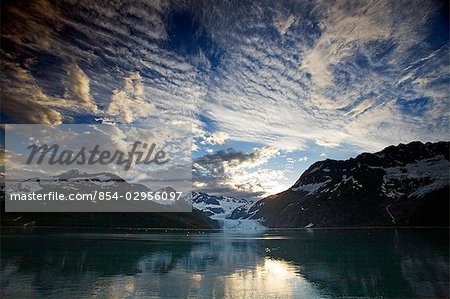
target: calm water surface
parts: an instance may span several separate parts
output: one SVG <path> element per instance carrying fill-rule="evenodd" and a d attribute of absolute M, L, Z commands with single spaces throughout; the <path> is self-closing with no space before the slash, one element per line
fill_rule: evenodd
<path fill-rule="evenodd" d="M 1 298 L 329 298 L 342 297 L 391 298 L 447 298 L 449 294 L 449 261 L 448 230 L 424 229 L 372 229 L 271 231 L 259 234 L 235 234 L 215 232 L 166 233 L 162 232 L 70 232 L 55 230 L 25 232 L 3 230 L 1 241 Z"/>

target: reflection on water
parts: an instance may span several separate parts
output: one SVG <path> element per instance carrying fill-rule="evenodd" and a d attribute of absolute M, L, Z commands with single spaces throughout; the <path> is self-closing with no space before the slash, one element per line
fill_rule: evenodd
<path fill-rule="evenodd" d="M 49 231 L 35 231 L 31 233 L 2 231 L 1 280 L 1 298 L 8 298 L 178 298 L 320 298 L 350 296 L 410 298 L 439 297 L 448 297 L 449 263 L 448 230 L 390 229 L 354 229 L 350 230 L 309 230 L 267 232 L 260 235 L 245 235 L 217 233 L 94 233 L 64 233 L 59 230 Z"/>
<path fill-rule="evenodd" d="M 229 276 L 225 276 L 223 288 L 225 297 L 234 298 L 236 293 L 245 298 L 257 297 L 264 298 L 284 298 L 291 297 L 310 298 L 319 297 L 320 293 L 316 288 L 301 275 L 298 267 L 291 263 L 284 261 L 265 257 L 252 269 L 247 269 L 237 270 Z"/>

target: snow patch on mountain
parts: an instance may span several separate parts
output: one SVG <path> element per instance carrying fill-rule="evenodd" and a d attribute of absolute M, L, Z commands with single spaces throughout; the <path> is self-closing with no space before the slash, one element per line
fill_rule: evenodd
<path fill-rule="evenodd" d="M 401 182 L 406 185 L 409 182 L 418 182 L 421 184 L 415 191 L 408 195 L 408 197 L 422 197 L 426 194 L 444 187 L 448 184 L 450 163 L 444 156 L 440 155 L 432 158 L 420 160 L 401 166 L 385 168 L 386 175 L 384 177 L 384 182 L 382 189 L 388 197 L 397 197 L 404 194 L 398 190 L 393 190 L 392 186 L 396 186 Z"/>
<path fill-rule="evenodd" d="M 329 180 L 326 181 L 317 183 L 313 183 L 297 186 L 299 187 L 294 187 L 290 190 L 295 191 L 303 191 L 307 192 L 307 195 L 315 193 L 317 191 L 323 186 L 330 182 Z"/>

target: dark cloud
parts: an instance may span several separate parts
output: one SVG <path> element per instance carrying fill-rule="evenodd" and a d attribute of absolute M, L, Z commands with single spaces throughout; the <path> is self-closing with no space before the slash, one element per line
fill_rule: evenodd
<path fill-rule="evenodd" d="M 194 165 L 196 165 L 198 169 L 206 170 L 210 172 L 215 175 L 219 175 L 224 174 L 225 170 L 224 166 L 234 167 L 238 166 L 244 162 L 253 161 L 257 158 L 257 154 L 253 152 L 249 153 L 245 153 L 237 151 L 232 148 L 229 148 L 225 150 L 220 150 L 212 154 L 208 154 L 196 159 Z"/>
<path fill-rule="evenodd" d="M 268 188 L 268 184 L 272 183 L 277 178 L 272 176 L 271 170 L 263 169 L 258 169 L 279 152 L 275 147 L 262 147 L 260 148 L 254 148 L 250 153 L 246 153 L 230 148 L 224 150 L 220 150 L 212 154 L 205 155 L 194 160 L 193 178 L 194 186 L 197 190 L 207 192 L 213 194 L 225 194 L 236 197 L 255 198 L 259 197 L 264 194 Z"/>
<path fill-rule="evenodd" d="M 3 95 L 2 112 L 11 119 L 15 123 L 42 124 L 58 124 L 62 122 L 62 117 L 60 113 L 54 110 L 50 109 L 35 102 L 31 100 L 26 99 L 18 100 L 14 100 L 7 95 Z"/>
<path fill-rule="evenodd" d="M 30 76 L 29 72 L 22 68 L 18 65 L 13 63 L 1 62 L 1 74 L 0 78 L 1 94 L 1 102 L 2 100 L 1 113 L 15 123 L 27 123 L 56 124 L 62 122 L 62 115 L 55 110 L 46 106 L 55 100 L 44 94 L 40 87 L 36 83 L 34 79 Z"/>
<path fill-rule="evenodd" d="M 220 150 L 212 154 L 207 154 L 195 160 L 194 164 L 198 170 L 205 170 L 217 175 L 224 174 L 226 169 L 232 170 L 237 168 L 254 167 L 265 163 L 265 162 L 279 151 L 275 148 L 270 146 L 259 148 L 254 148 L 252 152 L 246 153 L 229 148 L 225 150 Z"/>

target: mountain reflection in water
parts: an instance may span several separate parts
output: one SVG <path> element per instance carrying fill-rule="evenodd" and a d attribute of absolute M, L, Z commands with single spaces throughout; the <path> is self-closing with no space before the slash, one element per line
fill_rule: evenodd
<path fill-rule="evenodd" d="M 448 297 L 449 277 L 448 230 L 424 229 L 355 229 L 334 230 L 299 230 L 271 231 L 258 234 L 231 234 L 215 232 L 179 233 L 145 232 L 122 233 L 118 232 L 75 233 L 55 230 L 24 232 L 2 230 L 1 259 L 1 298 L 78 298 L 94 297 L 101 298 L 212 298 L 315 298 L 351 296 L 419 298 L 428 297 Z"/>

